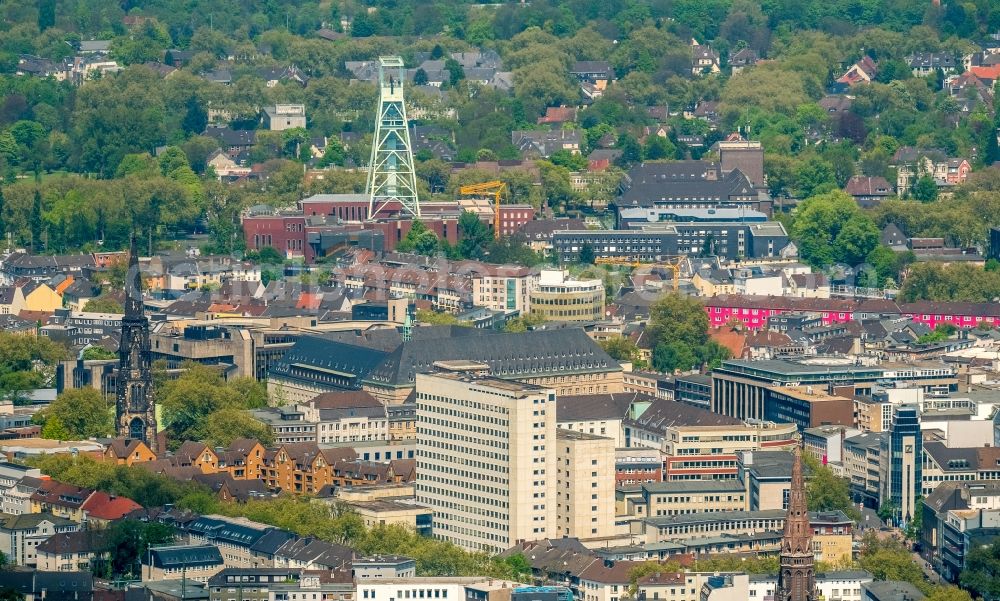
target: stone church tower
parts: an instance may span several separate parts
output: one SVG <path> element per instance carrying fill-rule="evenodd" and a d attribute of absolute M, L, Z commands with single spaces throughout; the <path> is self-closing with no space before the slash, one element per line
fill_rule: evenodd
<path fill-rule="evenodd" d="M 159 453 L 151 368 L 149 326 L 144 312 L 137 247 L 133 236 L 130 249 L 129 265 L 125 285 L 125 312 L 122 323 L 119 351 L 119 364 L 116 379 L 117 400 L 116 405 L 116 431 L 118 437 L 142 441 L 155 453 Z"/>
<path fill-rule="evenodd" d="M 775 597 L 775 601 L 816 601 L 818 598 L 815 581 L 814 554 L 812 548 L 812 532 L 808 514 L 802 466 L 801 449 L 795 448 L 788 505 L 780 556 L 780 566 L 777 589 Z"/>

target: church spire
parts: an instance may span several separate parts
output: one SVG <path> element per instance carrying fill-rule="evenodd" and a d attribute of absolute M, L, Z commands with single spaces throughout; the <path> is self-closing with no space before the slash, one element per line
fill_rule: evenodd
<path fill-rule="evenodd" d="M 125 282 L 125 309 L 119 345 L 119 363 L 116 375 L 116 431 L 119 438 L 143 441 L 155 453 L 160 452 L 151 366 L 149 323 L 144 313 L 137 246 L 133 235 L 130 246 L 129 264 Z"/>
<path fill-rule="evenodd" d="M 141 273 L 139 266 L 138 254 L 136 240 L 133 233 L 130 242 L 130 250 L 128 268 L 125 285 L 125 319 L 132 320 L 140 320 L 144 318 L 144 312 L 142 298 L 142 282 Z"/>
<path fill-rule="evenodd" d="M 812 531 L 809 519 L 800 447 L 796 447 L 794 453 L 786 519 L 781 547 L 780 564 L 776 601 L 812 601 L 816 600 L 814 557 L 812 546 Z"/>

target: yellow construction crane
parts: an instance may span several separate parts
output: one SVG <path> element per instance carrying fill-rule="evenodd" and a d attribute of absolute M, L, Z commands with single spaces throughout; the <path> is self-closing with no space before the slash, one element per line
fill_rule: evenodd
<path fill-rule="evenodd" d="M 633 268 L 642 266 L 657 267 L 662 267 L 671 271 L 673 281 L 672 285 L 675 292 L 679 291 L 679 282 L 683 261 L 687 258 L 682 255 L 668 258 L 666 261 L 643 261 L 628 257 L 599 257 L 595 258 L 595 264 L 602 265 L 615 265 L 628 266 Z"/>
<path fill-rule="evenodd" d="M 492 198 L 494 206 L 494 234 L 496 239 L 500 239 L 500 206 L 503 200 L 508 195 L 508 190 L 505 183 L 497 180 L 463 186 L 459 188 L 458 193 L 462 196 L 475 196 Z"/>

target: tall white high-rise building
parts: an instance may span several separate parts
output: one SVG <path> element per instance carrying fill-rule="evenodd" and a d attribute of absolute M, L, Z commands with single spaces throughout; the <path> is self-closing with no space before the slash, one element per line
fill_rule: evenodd
<path fill-rule="evenodd" d="M 507 549 L 520 541 L 558 536 L 556 525 L 556 395 L 553 389 L 489 377 L 479 377 L 467 372 L 446 371 L 437 373 L 416 375 L 417 427 L 417 469 L 416 492 L 418 503 L 433 509 L 433 535 L 466 549 L 496 553 Z"/>

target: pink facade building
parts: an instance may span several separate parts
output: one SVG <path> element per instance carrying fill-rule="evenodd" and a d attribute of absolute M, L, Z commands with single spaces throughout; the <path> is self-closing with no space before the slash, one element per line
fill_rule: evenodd
<path fill-rule="evenodd" d="M 749 329 L 760 329 L 766 327 L 769 316 L 792 311 L 819 313 L 825 326 L 877 315 L 901 315 L 933 328 L 940 324 L 950 324 L 960 328 L 971 328 L 984 321 L 994 325 L 1000 325 L 1000 303 L 940 302 L 921 301 L 900 304 L 886 300 L 808 299 L 789 297 L 775 297 L 724 295 L 705 299 L 704 303 L 711 327 L 720 327 L 732 322 L 740 322 Z"/>

